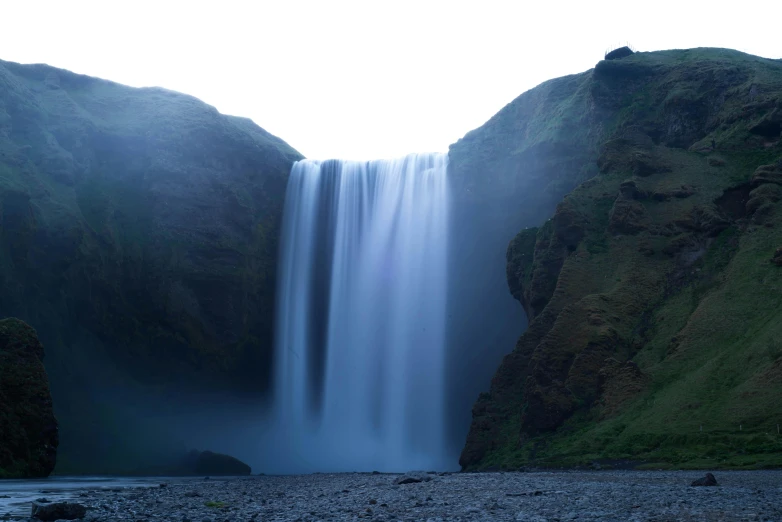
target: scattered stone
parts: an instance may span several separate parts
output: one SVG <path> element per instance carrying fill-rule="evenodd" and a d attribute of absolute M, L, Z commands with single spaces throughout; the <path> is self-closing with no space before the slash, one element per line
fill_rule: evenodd
<path fill-rule="evenodd" d="M 72 491 L 70 499 L 86 492 L 87 497 L 78 501 L 88 512 L 80 522 L 138 521 L 211 522 L 277 520 L 281 521 L 350 520 L 371 519 L 397 522 L 415 520 L 478 522 L 488 520 L 532 520 L 594 522 L 620 522 L 651 520 L 782 520 L 782 470 L 722 471 L 718 496 L 682 492 L 682 472 L 607 470 L 604 465 L 600 473 L 583 470 L 558 471 L 533 469 L 526 473 L 451 473 L 442 477 L 420 472 L 394 475 L 394 479 L 436 477 L 429 481 L 411 482 L 412 486 L 399 486 L 385 474 L 356 473 L 229 478 L 208 481 L 172 478 L 167 480 L 168 487 L 159 489 L 159 482 L 153 480 L 123 489 L 124 493 L 114 493 L 107 489 L 88 489 Z M 11 512 L 15 520 L 30 516 L 30 511 Z M 59 490 L 52 499 L 59 503 L 65 500 Z"/>
<path fill-rule="evenodd" d="M 58 520 L 72 520 L 81 519 L 85 517 L 87 511 L 86 507 L 80 504 L 67 502 L 47 503 L 43 503 L 33 502 L 31 514 L 32 518 L 40 520 L 44 522 L 50 522 Z"/>
<path fill-rule="evenodd" d="M 718 484 L 715 478 L 712 473 L 707 473 L 705 476 L 692 482 L 691 486 L 695 487 L 696 486 L 717 486 Z"/>

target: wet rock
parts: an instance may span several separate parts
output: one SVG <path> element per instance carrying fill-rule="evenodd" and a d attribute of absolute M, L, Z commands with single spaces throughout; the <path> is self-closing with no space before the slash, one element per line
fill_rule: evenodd
<path fill-rule="evenodd" d="M 417 473 L 416 472 L 405 474 L 405 475 L 396 479 L 395 483 L 398 485 L 411 484 L 415 483 L 428 482 L 432 480 L 432 477 L 427 474 L 421 473 Z"/>
<path fill-rule="evenodd" d="M 695 487 L 700 486 L 717 486 L 718 484 L 713 474 L 707 473 L 705 476 L 692 482 L 691 486 Z"/>
<path fill-rule="evenodd" d="M 81 519 L 85 517 L 87 511 L 86 507 L 80 504 L 67 502 L 47 503 L 43 503 L 33 502 L 31 513 L 32 518 L 46 522 L 58 520 L 70 520 Z"/>

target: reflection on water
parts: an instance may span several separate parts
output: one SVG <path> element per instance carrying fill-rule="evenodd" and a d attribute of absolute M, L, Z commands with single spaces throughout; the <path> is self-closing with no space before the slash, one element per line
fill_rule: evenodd
<path fill-rule="evenodd" d="M 31 502 L 37 499 L 44 498 L 52 502 L 78 499 L 79 493 L 88 490 L 94 490 L 103 489 L 107 490 L 156 486 L 162 482 L 170 483 L 203 480 L 203 477 L 172 478 L 164 477 L 117 477 L 95 476 L 72 477 L 64 476 L 41 479 L 7 480 L 0 480 L 0 517 L 7 514 L 14 516 L 30 516 Z"/>

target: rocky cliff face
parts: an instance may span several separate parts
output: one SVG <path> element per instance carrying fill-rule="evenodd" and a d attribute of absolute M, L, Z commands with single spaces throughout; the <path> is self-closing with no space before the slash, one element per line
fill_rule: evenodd
<path fill-rule="evenodd" d="M 501 360 L 526 326 L 524 314 L 508 293 L 505 275 L 505 252 L 508 242 L 520 229 L 537 226 L 552 213 L 563 196 L 597 172 L 595 160 L 602 131 L 611 113 L 593 103 L 590 94 L 590 72 L 548 81 L 511 102 L 483 126 L 470 132 L 449 148 L 449 179 L 453 203 L 450 210 L 449 267 L 449 370 L 450 432 L 459 438 L 454 453 L 459 454 L 470 420 L 470 407 L 478 393 L 486 387 Z"/>
<path fill-rule="evenodd" d="M 2 319 L 0 323 L 0 478 L 47 477 L 55 467 L 58 442 L 58 425 L 54 415 L 48 378 L 43 363 L 44 351 L 34 329 L 18 319 Z"/>
<path fill-rule="evenodd" d="M 93 404 L 102 384 L 121 386 L 127 381 L 158 387 L 195 385 L 199 388 L 262 393 L 270 378 L 263 370 L 270 368 L 277 242 L 287 176 L 292 162 L 301 157 L 295 150 L 246 119 L 226 116 L 192 97 L 157 88 L 134 89 L 42 65 L 21 65 L 0 61 L 0 288 L 0 316 L 14 315 L 36 326 L 46 347 L 66 455 L 78 442 L 92 447 L 100 438 L 90 426 L 100 424 Z"/>
<path fill-rule="evenodd" d="M 459 463 L 466 469 L 523 465 L 579 465 L 598 459 L 628 459 L 654 466 L 748 466 L 782 464 L 782 443 L 777 435 L 781 378 L 782 273 L 774 260 L 781 241 L 779 222 L 782 89 L 782 63 L 717 48 L 636 54 L 598 63 L 593 71 L 559 80 L 562 90 L 552 91 L 550 82 L 522 96 L 513 105 L 556 98 L 557 104 L 537 102 L 538 110 L 494 119 L 475 134 L 490 135 L 495 126 L 529 129 L 502 142 L 486 142 L 483 158 L 493 157 L 484 177 L 494 176 L 493 166 L 516 162 L 516 179 L 508 176 L 507 182 L 530 187 L 517 204 L 542 212 L 559 186 L 579 185 L 558 202 L 552 216 L 519 233 L 507 248 L 507 276 L 511 294 L 521 302 L 531 322 L 512 353 L 504 358 L 487 393 L 483 393 L 473 407 L 473 422 Z M 545 127 L 549 133 L 529 133 Z"/>

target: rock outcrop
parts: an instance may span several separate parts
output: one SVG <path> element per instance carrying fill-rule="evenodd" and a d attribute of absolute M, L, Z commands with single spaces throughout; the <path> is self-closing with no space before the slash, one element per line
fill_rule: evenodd
<path fill-rule="evenodd" d="M 195 459 L 193 470 L 194 474 L 219 476 L 223 475 L 234 476 L 250 475 L 251 471 L 251 467 L 238 459 L 229 455 L 222 454 L 209 451 L 204 451 L 199 453 Z"/>
<path fill-rule="evenodd" d="M 47 477 L 55 467 L 58 443 L 58 424 L 53 412 L 52 400 L 47 374 L 43 364 L 44 350 L 34 329 L 17 318 L 0 319 L 0 478 Z"/>
<path fill-rule="evenodd" d="M 605 60 L 614 60 L 623 58 L 634 54 L 634 51 L 627 46 L 623 46 L 606 53 L 605 56 Z"/>

